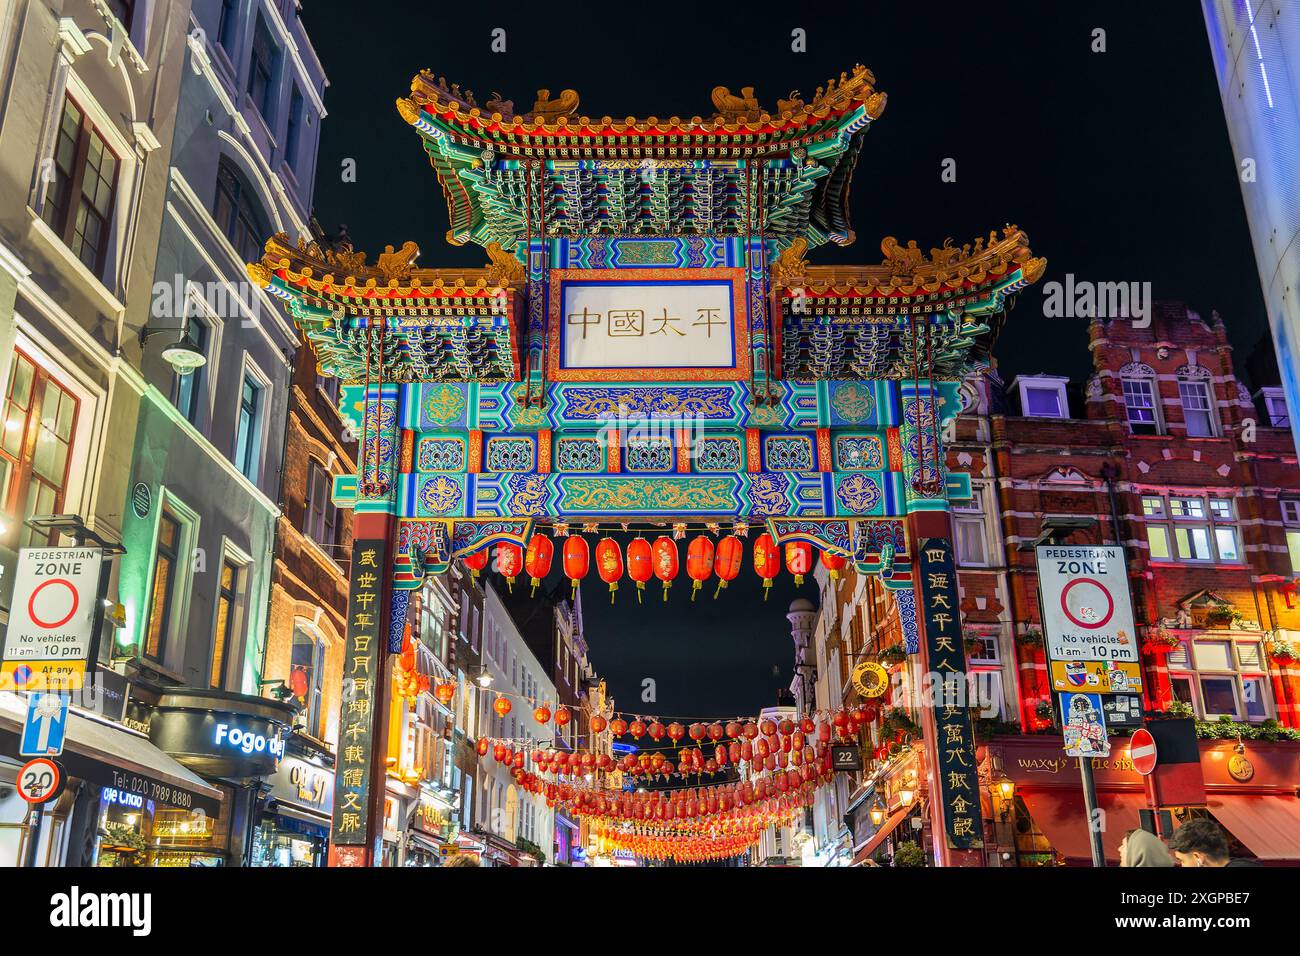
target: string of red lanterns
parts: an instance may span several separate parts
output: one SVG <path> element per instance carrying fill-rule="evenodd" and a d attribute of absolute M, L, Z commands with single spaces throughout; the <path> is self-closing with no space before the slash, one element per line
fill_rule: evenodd
<path fill-rule="evenodd" d="M 636 585 L 638 602 L 642 601 L 645 586 L 653 577 L 661 580 L 663 601 L 681 569 L 678 543 L 668 535 L 660 535 L 652 543 L 639 536 L 628 543 L 625 555 L 617 540 L 607 536 L 597 542 L 594 553 L 597 574 L 608 587 L 612 603 L 621 580 L 627 575 Z M 744 541 L 736 534 L 724 536 L 717 544 L 706 534 L 698 534 L 688 544 L 684 570 L 692 582 L 691 597 L 693 601 L 707 580 L 717 577 L 716 598 L 739 574 L 744 562 Z M 525 549 L 512 542 L 497 543 L 495 568 L 504 576 L 510 589 L 521 572 L 529 574 L 533 594 L 552 568 L 556 541 L 546 534 L 534 534 Z M 561 549 L 562 568 L 575 596 L 580 583 L 590 573 L 593 553 L 582 533 L 565 536 Z M 752 549 L 753 572 L 762 580 L 765 599 L 781 569 L 781 553 L 771 535 L 765 532 L 755 539 Z M 784 566 L 800 586 L 814 567 L 814 546 L 804 541 L 790 541 L 784 545 Z M 821 549 L 820 562 L 833 580 L 849 565 L 849 556 Z M 488 566 L 490 548 L 483 548 L 462 558 L 474 579 Z"/>

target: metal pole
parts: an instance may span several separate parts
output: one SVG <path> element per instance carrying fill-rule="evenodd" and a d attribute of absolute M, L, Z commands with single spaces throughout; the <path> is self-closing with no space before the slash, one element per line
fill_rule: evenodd
<path fill-rule="evenodd" d="M 25 849 L 23 866 L 27 868 L 33 868 L 37 866 L 37 859 L 41 826 L 43 815 L 43 803 L 36 803 L 31 806 L 29 815 L 28 832 L 28 841 Z"/>
<path fill-rule="evenodd" d="M 1102 840 L 1096 790 L 1091 757 L 1080 757 L 1079 760 L 1092 860 L 1093 867 L 1102 868 L 1106 866 Z"/>

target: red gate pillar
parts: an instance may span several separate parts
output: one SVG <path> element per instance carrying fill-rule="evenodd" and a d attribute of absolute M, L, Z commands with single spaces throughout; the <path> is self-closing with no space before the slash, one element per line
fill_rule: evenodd
<path fill-rule="evenodd" d="M 928 786 L 931 829 L 938 863 L 942 866 L 979 867 L 985 864 L 982 844 L 967 849 L 950 846 L 949 816 L 954 812 L 947 781 L 940 779 L 946 765 L 960 767 L 955 773 L 968 774 L 969 794 L 955 792 L 957 800 L 972 802 L 978 832 L 982 838 L 983 828 L 979 774 L 974 759 L 973 729 L 963 699 L 962 716 L 968 740 L 962 749 L 970 752 L 957 763 L 947 758 L 954 752 L 947 744 L 949 735 L 940 729 L 952 726 L 939 701 L 923 702 L 920 711 Z M 952 600 L 951 619 L 936 620 L 926 600 L 932 582 L 925 579 L 927 564 L 922 548 L 927 539 L 945 545 L 952 579 L 946 586 L 950 594 L 958 594 L 952 553 L 952 525 L 948 513 L 940 511 L 910 513 L 907 518 L 909 549 L 912 559 L 919 643 L 920 687 L 927 686 L 926 675 L 943 675 L 946 669 L 944 660 L 956 649 L 952 659 L 960 659 L 964 692 L 965 651 L 961 635 L 960 610 Z"/>

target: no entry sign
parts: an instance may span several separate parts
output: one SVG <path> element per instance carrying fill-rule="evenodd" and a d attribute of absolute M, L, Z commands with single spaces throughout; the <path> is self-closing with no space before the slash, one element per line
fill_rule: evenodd
<path fill-rule="evenodd" d="M 101 548 L 27 548 L 20 551 L 14 579 L 14 590 L 0 674 L 0 689 L 33 690 L 64 690 L 81 688 L 92 641 L 102 560 Z"/>
<path fill-rule="evenodd" d="M 1131 737 L 1129 755 L 1135 771 L 1144 776 L 1150 775 L 1154 771 L 1157 760 L 1157 749 L 1155 740 L 1151 733 L 1143 728 L 1136 729 Z"/>

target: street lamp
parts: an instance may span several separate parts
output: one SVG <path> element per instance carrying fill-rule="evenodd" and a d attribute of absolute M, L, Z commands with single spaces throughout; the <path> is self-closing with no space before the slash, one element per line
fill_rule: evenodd
<path fill-rule="evenodd" d="M 190 374 L 206 364 L 207 359 L 203 352 L 190 336 L 189 321 L 179 328 L 140 328 L 140 342 L 142 347 L 150 336 L 162 333 L 178 333 L 179 337 L 176 341 L 165 346 L 161 353 L 162 358 L 170 364 L 178 375 L 183 376 Z"/>
<path fill-rule="evenodd" d="M 886 811 L 878 796 L 877 795 L 870 810 L 870 818 L 874 826 L 880 827 L 885 819 Z"/>

